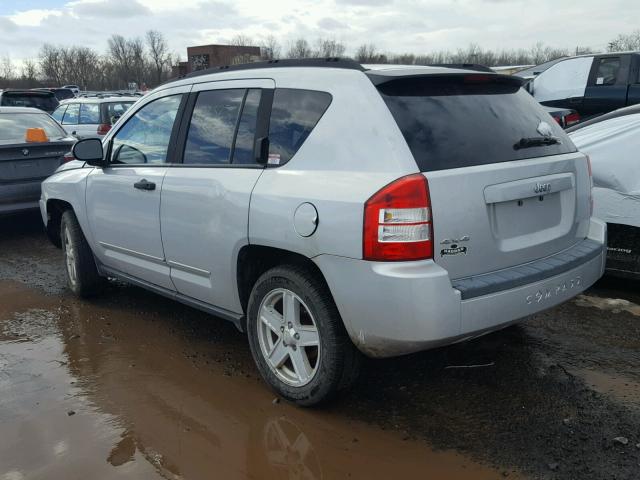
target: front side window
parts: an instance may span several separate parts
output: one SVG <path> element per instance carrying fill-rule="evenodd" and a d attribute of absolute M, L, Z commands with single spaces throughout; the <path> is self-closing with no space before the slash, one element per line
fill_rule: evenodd
<path fill-rule="evenodd" d="M 161 98 L 145 105 L 136 112 L 115 135 L 112 140 L 112 150 L 111 163 L 118 164 L 157 164 L 166 163 L 169 144 L 175 121 L 183 95 L 179 94 Z"/>
<path fill-rule="evenodd" d="M 69 104 L 65 113 L 62 120 L 62 125 L 73 125 L 78 124 L 80 105 L 78 104 Z"/>
<path fill-rule="evenodd" d="M 618 57 L 613 57 L 611 58 L 602 58 L 599 62 L 595 78 L 595 85 L 615 85 L 621 65 L 620 58 Z"/>
<path fill-rule="evenodd" d="M 269 129 L 269 163 L 275 165 L 283 164 L 289 161 L 302 145 L 316 125 L 330 104 L 332 99 L 331 95 L 325 92 L 293 89 L 275 89 Z"/>
<path fill-rule="evenodd" d="M 114 123 L 119 117 L 123 115 L 134 102 L 115 102 L 111 103 L 107 103 L 103 104 L 103 109 L 105 110 L 104 117 L 105 121 L 100 123 Z"/>
<path fill-rule="evenodd" d="M 100 120 L 99 104 L 94 103 L 90 104 L 89 103 L 85 104 L 81 104 L 80 109 L 80 113 L 79 124 L 97 124 L 101 123 Z"/>
<path fill-rule="evenodd" d="M 200 92 L 196 100 L 189 128 L 184 153 L 184 164 L 230 164 L 236 126 L 245 93 L 245 89 L 230 89 L 228 90 L 217 90 Z"/>

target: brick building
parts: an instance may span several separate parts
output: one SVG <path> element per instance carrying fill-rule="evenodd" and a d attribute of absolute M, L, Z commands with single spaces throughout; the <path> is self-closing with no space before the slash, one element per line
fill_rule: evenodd
<path fill-rule="evenodd" d="M 194 71 L 219 66 L 259 61 L 261 52 L 260 47 L 254 46 L 211 45 L 187 47 L 187 56 L 188 60 L 180 63 L 172 69 L 173 76 L 182 76 Z"/>

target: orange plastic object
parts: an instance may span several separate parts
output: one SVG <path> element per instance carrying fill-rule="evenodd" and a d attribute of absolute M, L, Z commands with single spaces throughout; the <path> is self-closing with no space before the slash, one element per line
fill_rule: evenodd
<path fill-rule="evenodd" d="M 49 140 L 44 129 L 40 128 L 29 128 L 26 130 L 25 141 L 28 142 L 48 142 Z"/>

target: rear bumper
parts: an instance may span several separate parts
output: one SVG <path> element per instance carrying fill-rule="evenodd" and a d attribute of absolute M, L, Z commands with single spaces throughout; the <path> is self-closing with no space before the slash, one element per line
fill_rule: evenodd
<path fill-rule="evenodd" d="M 38 208 L 38 203 L 41 193 L 41 180 L 29 182 L 5 184 L 0 185 L 0 214 L 13 213 Z"/>
<path fill-rule="evenodd" d="M 599 246 L 596 251 L 574 261 L 569 269 L 541 278 L 532 273 L 532 281 L 491 293 L 464 299 L 461 291 L 453 287 L 446 270 L 431 261 L 392 263 L 379 263 L 326 255 L 322 255 L 314 259 L 325 276 L 351 339 L 362 352 L 373 357 L 385 357 L 401 355 L 469 339 L 514 323 L 523 318 L 559 304 L 579 294 L 598 280 L 604 272 L 606 235 L 606 224 L 593 218 L 588 238 Z"/>

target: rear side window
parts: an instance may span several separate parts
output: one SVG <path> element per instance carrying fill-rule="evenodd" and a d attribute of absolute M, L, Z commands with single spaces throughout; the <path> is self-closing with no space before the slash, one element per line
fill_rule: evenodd
<path fill-rule="evenodd" d="M 460 76 L 409 78 L 393 80 L 378 86 L 379 91 L 398 125 L 421 171 L 430 171 L 488 164 L 551 155 L 574 152 L 575 147 L 561 128 L 528 93 L 511 81 L 503 81 L 497 78 L 482 80 L 482 76 L 460 75 Z M 539 128 L 543 130 L 550 128 L 551 134 L 561 140 L 559 144 L 516 149 L 514 145 L 524 138 L 542 137 Z"/>
<path fill-rule="evenodd" d="M 123 115 L 134 102 L 112 102 L 108 103 L 102 103 L 103 113 L 103 121 L 99 123 L 114 123 L 119 117 Z"/>
<path fill-rule="evenodd" d="M 96 103 L 92 104 L 86 103 L 88 104 L 80 104 L 80 113 L 79 124 L 100 124 L 100 119 L 99 104 Z"/>
<path fill-rule="evenodd" d="M 194 108 L 188 132 L 183 159 L 185 164 L 226 164 L 230 163 L 235 130 L 245 93 L 245 89 L 221 90 L 199 92 Z"/>
<path fill-rule="evenodd" d="M 615 85 L 621 65 L 620 57 L 611 57 L 609 58 L 604 58 L 600 59 L 598 65 L 594 81 L 595 85 Z"/>
<path fill-rule="evenodd" d="M 286 163 L 292 158 L 307 138 L 331 103 L 332 98 L 330 94 L 325 92 L 293 89 L 275 89 L 269 127 L 269 163 L 277 165 Z"/>

